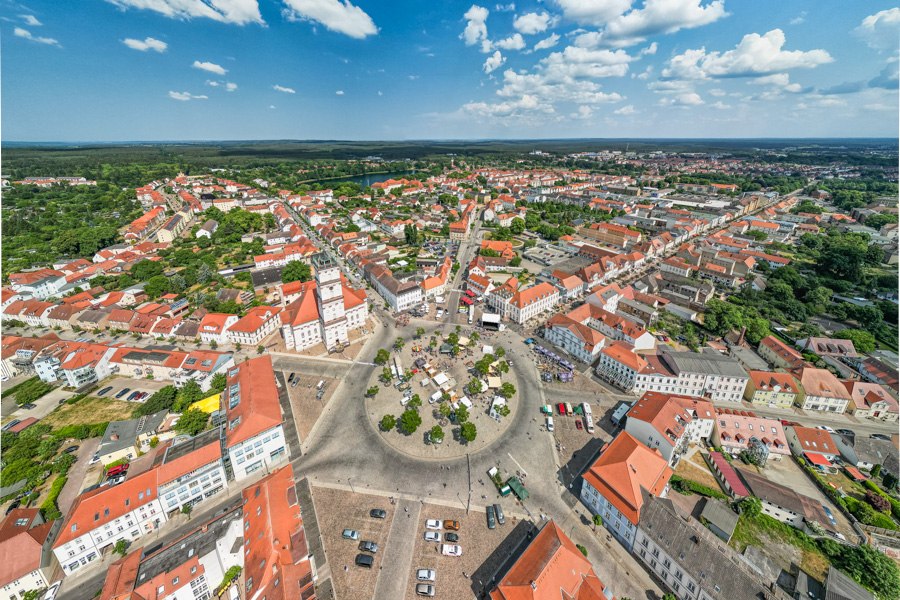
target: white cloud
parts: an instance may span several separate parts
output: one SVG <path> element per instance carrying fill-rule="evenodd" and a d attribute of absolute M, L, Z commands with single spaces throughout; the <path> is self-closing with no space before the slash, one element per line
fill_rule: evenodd
<path fill-rule="evenodd" d="M 720 89 L 712 89 L 707 92 L 712 96 L 717 97 L 723 97 L 727 95 L 725 91 Z"/>
<path fill-rule="evenodd" d="M 268 109 L 276 109 L 276 106 L 274 105 L 269 105 Z"/>
<path fill-rule="evenodd" d="M 505 39 L 496 42 L 495 46 L 502 49 L 509 50 L 522 50 L 526 45 L 523 37 L 520 33 L 516 33 Z"/>
<path fill-rule="evenodd" d="M 801 11 L 801 13 L 796 17 L 789 22 L 790 25 L 798 25 L 802 24 L 806 21 L 807 11 Z"/>
<path fill-rule="evenodd" d="M 629 63 L 635 59 L 623 50 L 610 50 L 606 49 L 594 50 L 572 46 L 568 46 L 561 52 L 553 52 L 539 63 L 551 75 L 556 78 L 566 77 L 577 78 L 593 78 L 623 76 L 627 74 Z"/>
<path fill-rule="evenodd" d="M 128 38 L 122 40 L 123 44 L 133 49 L 145 52 L 149 50 L 152 50 L 159 53 L 165 52 L 168 46 L 166 42 L 151 37 L 147 37 L 143 40 Z"/>
<path fill-rule="evenodd" d="M 483 65 L 483 69 L 486 74 L 488 74 L 492 72 L 504 64 L 506 60 L 506 58 L 502 56 L 501 52 L 498 50 L 486 59 Z"/>
<path fill-rule="evenodd" d="M 533 50 L 535 51 L 547 49 L 551 48 L 557 45 L 561 37 L 557 34 L 551 34 L 550 36 L 540 41 L 534 46 Z"/>
<path fill-rule="evenodd" d="M 282 0 L 288 8 L 283 12 L 288 20 L 306 20 L 320 23 L 330 30 L 358 39 L 377 34 L 379 30 L 370 16 L 360 8 L 354 5 L 348 0 Z"/>
<path fill-rule="evenodd" d="M 283 86 L 276 84 L 277 85 L 273 85 L 273 89 L 280 92 L 290 94 L 294 94 L 297 92 L 292 88 Z"/>
<path fill-rule="evenodd" d="M 383 92 L 379 90 L 378 92 L 377 90 L 377 95 L 379 96 L 383 96 Z"/>
<path fill-rule="evenodd" d="M 826 50 L 818 49 L 807 51 L 787 51 L 782 49 L 785 43 L 785 36 L 782 30 L 774 29 L 761 36 L 755 33 L 745 35 L 735 49 L 724 52 L 715 51 L 707 53 L 705 48 L 689 50 L 672 58 L 662 76 L 686 79 L 704 79 L 720 77 L 732 77 L 764 75 L 797 68 L 812 68 L 834 61 Z"/>
<path fill-rule="evenodd" d="M 725 102 L 719 101 L 717 101 L 710 105 L 713 108 L 720 110 L 726 110 L 731 108 L 731 106 L 724 103 Z"/>
<path fill-rule="evenodd" d="M 626 12 L 632 6 L 632 0 L 608 0 L 604 1 L 590 0 L 556 0 L 566 18 L 582 24 L 601 26 Z"/>
<path fill-rule="evenodd" d="M 34 15 L 24 14 L 23 15 L 19 15 L 23 20 L 26 25 L 34 27 L 38 26 L 42 26 L 42 24 Z"/>
<path fill-rule="evenodd" d="M 207 79 L 206 84 L 212 87 L 219 87 L 221 84 L 221 82 L 213 80 L 208 80 Z"/>
<path fill-rule="evenodd" d="M 161 14 L 166 17 L 178 19 L 205 18 L 225 23 L 242 25 L 250 23 L 263 23 L 259 10 L 258 0 L 106 0 L 122 9 L 130 8 L 150 10 Z"/>
<path fill-rule="evenodd" d="M 230 82 L 226 82 L 225 84 L 225 88 L 227 92 L 232 92 L 238 89 L 238 85 L 236 83 Z"/>
<path fill-rule="evenodd" d="M 342 90 L 336 90 L 335 93 L 335 95 L 340 96 L 342 96 L 346 93 Z"/>
<path fill-rule="evenodd" d="M 210 62 L 203 62 L 195 60 L 191 67 L 220 75 L 224 75 L 227 73 L 227 69 L 225 69 L 221 66 L 217 64 Z"/>
<path fill-rule="evenodd" d="M 580 105 L 575 113 L 571 113 L 570 118 L 581 120 L 586 120 L 593 116 L 593 110 L 590 106 L 586 105 Z"/>
<path fill-rule="evenodd" d="M 614 38 L 627 39 L 642 38 L 647 35 L 663 33 L 668 34 L 674 33 L 682 29 L 689 29 L 707 25 L 727 16 L 724 5 L 724 0 L 714 0 L 708 4 L 702 5 L 702 0 L 645 0 L 643 8 L 632 10 L 611 20 L 606 27 L 606 34 Z"/>
<path fill-rule="evenodd" d="M 557 73 L 544 71 L 537 73 L 517 73 L 511 69 L 507 69 L 504 73 L 504 85 L 497 91 L 497 95 L 503 97 L 523 97 L 527 95 L 533 95 L 550 103 L 558 101 L 567 101 L 582 104 L 592 104 L 618 102 L 624 99 L 620 94 L 602 92 L 600 85 L 592 81 L 576 81 L 572 78 L 567 76 L 561 76 Z"/>
<path fill-rule="evenodd" d="M 486 25 L 486 21 L 489 15 L 489 9 L 473 4 L 464 15 L 467 22 L 464 31 L 460 36 L 468 47 L 477 43 L 488 40 L 488 33 Z"/>
<path fill-rule="evenodd" d="M 854 33 L 866 41 L 867 45 L 876 50 L 897 53 L 898 49 L 898 38 L 900 38 L 900 8 L 891 8 L 866 17 L 858 27 L 854 29 Z"/>
<path fill-rule="evenodd" d="M 494 9 L 498 12 L 514 12 L 516 8 L 515 3 L 509 3 L 507 4 L 496 4 Z"/>
<path fill-rule="evenodd" d="M 653 70 L 653 66 L 647 66 L 644 71 L 636 75 L 633 74 L 632 77 L 641 80 L 647 80 L 650 76 Z"/>
<path fill-rule="evenodd" d="M 655 41 L 648 46 L 644 48 L 639 51 L 639 56 L 654 55 L 657 53 L 658 45 Z"/>
<path fill-rule="evenodd" d="M 515 18 L 513 22 L 513 26 L 518 32 L 528 35 L 532 35 L 546 31 L 549 27 L 555 23 L 555 18 L 550 15 L 546 12 L 538 13 L 532 12 L 521 15 Z"/>
<path fill-rule="evenodd" d="M 777 73 L 770 75 L 756 78 L 748 82 L 761 85 L 768 85 L 783 89 L 785 91 L 795 93 L 802 91 L 802 86 L 796 83 L 791 83 L 789 77 L 789 73 Z"/>
<path fill-rule="evenodd" d="M 633 105 L 627 105 L 613 111 L 615 115 L 631 115 L 637 112 Z"/>
<path fill-rule="evenodd" d="M 660 100 L 659 104 L 663 106 L 695 106 L 704 104 L 702 98 L 695 92 L 687 92 L 679 94 L 665 97 Z"/>
<path fill-rule="evenodd" d="M 37 43 L 61 47 L 58 41 L 54 38 L 34 36 L 29 31 L 19 27 L 14 27 L 14 35 L 17 37 L 23 38 Z"/>
<path fill-rule="evenodd" d="M 549 114 L 554 112 L 552 105 L 542 102 L 540 99 L 533 95 L 526 94 L 519 99 L 497 103 L 473 102 L 467 103 L 462 107 L 464 111 L 474 113 L 481 116 L 504 117 L 519 115 L 523 113 L 539 112 Z"/>
<path fill-rule="evenodd" d="M 175 100 L 181 101 L 200 100 L 204 100 L 209 98 L 205 95 L 194 95 L 188 92 L 181 92 L 169 91 L 168 94 L 169 97 Z"/>

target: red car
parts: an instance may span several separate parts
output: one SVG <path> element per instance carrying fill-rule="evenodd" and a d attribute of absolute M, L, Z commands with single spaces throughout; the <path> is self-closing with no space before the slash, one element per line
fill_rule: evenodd
<path fill-rule="evenodd" d="M 558 411 L 559 415 L 566 415 L 566 408 L 565 403 L 559 403 L 557 406 Z"/>
<path fill-rule="evenodd" d="M 579 419 L 575 421 L 576 428 L 579 430 L 581 430 L 583 429 L 583 425 L 581 420 Z"/>
<path fill-rule="evenodd" d="M 112 468 L 107 471 L 107 477 L 112 477 L 125 472 L 128 470 L 130 465 L 127 463 L 125 463 Z"/>

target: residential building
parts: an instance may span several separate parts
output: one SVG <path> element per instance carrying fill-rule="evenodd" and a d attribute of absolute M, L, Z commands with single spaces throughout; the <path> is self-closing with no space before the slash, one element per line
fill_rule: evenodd
<path fill-rule="evenodd" d="M 39 269 L 35 270 L 9 274 L 10 287 L 19 295 L 23 297 L 33 297 L 42 300 L 57 295 L 67 283 L 65 274 L 60 271 L 49 269 Z"/>
<path fill-rule="evenodd" d="M 787 373 L 750 370 L 748 374 L 749 378 L 744 394 L 745 399 L 752 404 L 776 408 L 789 409 L 795 404 L 801 392 L 800 386 L 791 374 Z"/>
<path fill-rule="evenodd" d="M 600 581 L 590 562 L 556 523 L 550 519 L 530 542 L 527 547 L 489 593 L 490 600 L 608 600 L 615 600 L 612 592 Z"/>
<path fill-rule="evenodd" d="M 490 291 L 485 297 L 486 304 L 494 310 L 504 318 L 519 324 L 523 324 L 547 311 L 552 310 L 559 302 L 559 289 L 545 281 L 524 289 L 519 289 L 518 279 L 511 277 L 504 284 Z"/>
<path fill-rule="evenodd" d="M 839 453 L 837 446 L 830 433 L 821 429 L 799 426 L 790 426 L 785 429 L 785 435 L 789 446 L 794 456 L 803 458 L 817 465 L 824 466 L 829 466 L 834 459 Z"/>
<path fill-rule="evenodd" d="M 243 490 L 244 568 L 242 575 L 244 586 L 241 596 L 247 600 L 293 600 L 297 598 L 314 598 L 314 576 L 303 524 L 292 466 L 288 465 L 275 471 L 257 483 Z"/>
<path fill-rule="evenodd" d="M 802 393 L 798 396 L 797 404 L 804 410 L 814 410 L 842 414 L 846 411 L 851 399 L 850 393 L 840 380 L 826 369 L 812 368 L 808 367 L 802 369 L 798 375 L 799 382 L 802 388 Z"/>
<path fill-rule="evenodd" d="M 210 219 L 205 222 L 197 231 L 195 235 L 196 238 L 205 237 L 210 240 L 212 236 L 218 228 L 218 222 L 214 220 Z"/>
<path fill-rule="evenodd" d="M 859 418 L 879 419 L 885 421 L 898 422 L 898 402 L 882 384 L 858 381 L 844 381 L 843 383 L 852 398 L 849 408 L 852 415 Z"/>
<path fill-rule="evenodd" d="M 747 374 L 738 362 L 730 357 L 712 351 L 699 353 L 691 352 L 669 352 L 643 356 L 649 365 L 635 376 L 634 392 L 655 391 L 690 396 L 704 397 L 717 402 L 721 401 L 740 402 L 743 397 L 748 380 Z"/>
<path fill-rule="evenodd" d="M 650 497 L 647 501 L 642 513 L 640 526 L 636 534 L 634 553 L 675 595 L 680 600 L 766 600 L 772 597 L 768 587 L 758 573 L 750 568 L 739 555 L 707 528 L 691 517 L 682 516 L 668 499 Z"/>
<path fill-rule="evenodd" d="M 832 527 L 820 501 L 798 493 L 792 489 L 769 480 L 765 477 L 749 470 L 738 468 L 738 472 L 752 494 L 760 500 L 762 513 L 803 531 L 807 522 L 814 521 L 827 528 L 831 529 Z"/>
<path fill-rule="evenodd" d="M 734 456 L 750 449 L 753 440 L 755 439 L 765 447 L 767 456 L 776 460 L 784 456 L 789 456 L 790 452 L 783 426 L 779 420 L 761 417 L 750 411 L 722 408 L 717 408 L 714 432 L 711 440 L 714 446 L 719 447 Z"/>
<path fill-rule="evenodd" d="M 423 290 L 417 281 L 411 279 L 403 281 L 396 279 L 390 270 L 383 266 L 373 263 L 366 263 L 363 267 L 364 274 L 376 290 L 393 310 L 397 312 L 402 312 L 421 304 L 423 300 Z"/>
<path fill-rule="evenodd" d="M 286 458 L 286 443 L 282 426 L 282 414 L 271 357 L 267 355 L 245 361 L 228 371 L 226 388 L 221 396 L 222 408 L 226 414 L 224 444 L 235 480 L 241 481 L 262 468 L 269 469 Z"/>
<path fill-rule="evenodd" d="M 644 393 L 628 412 L 624 430 L 652 449 L 658 450 L 668 463 L 674 466 L 690 444 L 697 444 L 712 437 L 715 415 L 715 409 L 710 401 L 661 393 L 651 391 Z"/>
<path fill-rule="evenodd" d="M 133 419 L 110 422 L 105 431 L 97 451 L 101 463 L 106 465 L 122 459 L 129 460 L 134 460 L 139 454 L 141 442 L 145 440 L 149 443 L 149 439 L 156 435 L 168 412 L 166 409 L 150 415 L 143 416 Z"/>
<path fill-rule="evenodd" d="M 0 561 L 3 565 L 0 583 L 4 600 L 22 600 L 26 592 L 45 589 L 51 584 L 54 567 L 51 563 L 50 536 L 54 522 L 45 522 L 38 508 L 17 508 L 8 511 L 0 526 Z"/>
<path fill-rule="evenodd" d="M 223 491 L 226 485 L 226 474 L 222 457 L 222 451 L 220 439 L 221 432 L 218 426 L 176 445 L 168 444 L 157 454 L 161 457 L 158 467 L 158 493 L 163 509 L 168 513 L 180 510 L 185 506 L 192 506 Z"/>
<path fill-rule="evenodd" d="M 815 337 L 810 337 L 797 340 L 796 345 L 801 351 L 813 353 L 823 357 L 827 356 L 838 357 L 854 357 L 859 356 L 852 341 L 847 339 Z"/>
<path fill-rule="evenodd" d="M 637 374 L 645 370 L 648 364 L 644 358 L 634 352 L 634 347 L 623 341 L 618 341 L 607 345 L 601 349 L 600 358 L 595 369 L 596 374 L 602 379 L 628 392 L 634 389 Z"/>
<path fill-rule="evenodd" d="M 605 336 L 598 331 L 574 319 L 569 315 L 556 314 L 552 316 L 545 326 L 544 331 L 544 337 L 550 342 L 566 351 L 578 360 L 588 364 L 593 364 L 606 342 Z"/>
<path fill-rule="evenodd" d="M 767 336 L 760 341 L 758 351 L 761 356 L 771 364 L 777 367 L 789 370 L 793 370 L 801 367 L 806 363 L 802 355 L 796 350 L 792 348 L 774 336 Z"/>
<path fill-rule="evenodd" d="M 228 329 L 238 321 L 239 317 L 236 315 L 224 313 L 208 313 L 201 319 L 199 331 L 202 343 L 210 344 L 214 342 L 218 345 L 227 343 L 229 339 L 227 335 Z"/>
<path fill-rule="evenodd" d="M 269 335 L 276 330 L 280 322 L 278 315 L 282 309 L 277 307 L 267 306 L 258 306 L 250 309 L 247 313 L 228 328 L 226 335 L 232 343 L 250 347 L 258 345 Z"/>
<path fill-rule="evenodd" d="M 593 514 L 600 515 L 604 525 L 627 549 L 631 550 L 641 516 L 641 510 L 648 496 L 665 496 L 668 492 L 668 482 L 673 472 L 667 461 L 658 450 L 649 448 L 627 432 L 620 432 L 584 474 L 581 499 Z"/>

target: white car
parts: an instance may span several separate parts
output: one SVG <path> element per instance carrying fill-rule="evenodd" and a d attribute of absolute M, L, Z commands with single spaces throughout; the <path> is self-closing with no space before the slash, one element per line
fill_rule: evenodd
<path fill-rule="evenodd" d="M 440 532 L 434 531 L 428 531 L 424 533 L 424 537 L 425 541 L 432 542 L 441 542 L 441 536 Z"/>
<path fill-rule="evenodd" d="M 442 554 L 448 556 L 461 556 L 462 552 L 460 545 L 444 544 L 442 546 Z"/>
<path fill-rule="evenodd" d="M 830 433 L 836 433 L 836 431 L 832 428 L 828 426 L 822 425 L 818 425 L 820 426 L 816 426 L 816 429 L 822 430 L 827 432 Z"/>
<path fill-rule="evenodd" d="M 435 581 L 436 574 L 435 570 L 431 569 L 418 569 L 416 573 L 416 577 L 417 581 L 431 582 Z"/>
<path fill-rule="evenodd" d="M 42 597 L 42 600 L 53 600 L 55 599 L 61 585 L 61 581 L 57 581 L 50 586 L 45 592 Z"/>
<path fill-rule="evenodd" d="M 440 520 L 433 520 L 429 519 L 431 520 L 426 520 L 425 525 L 426 528 L 432 530 L 439 530 L 443 527 Z"/>

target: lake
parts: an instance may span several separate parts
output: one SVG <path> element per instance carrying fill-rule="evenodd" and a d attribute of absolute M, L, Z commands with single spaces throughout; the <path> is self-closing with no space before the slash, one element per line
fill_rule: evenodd
<path fill-rule="evenodd" d="M 389 173 L 369 174 L 339 179 L 329 180 L 323 180 L 319 182 L 325 185 L 333 185 L 346 182 L 356 183 L 364 187 L 368 187 L 375 183 L 385 181 L 389 179 L 396 179 L 410 176 L 413 172 L 395 172 Z"/>

